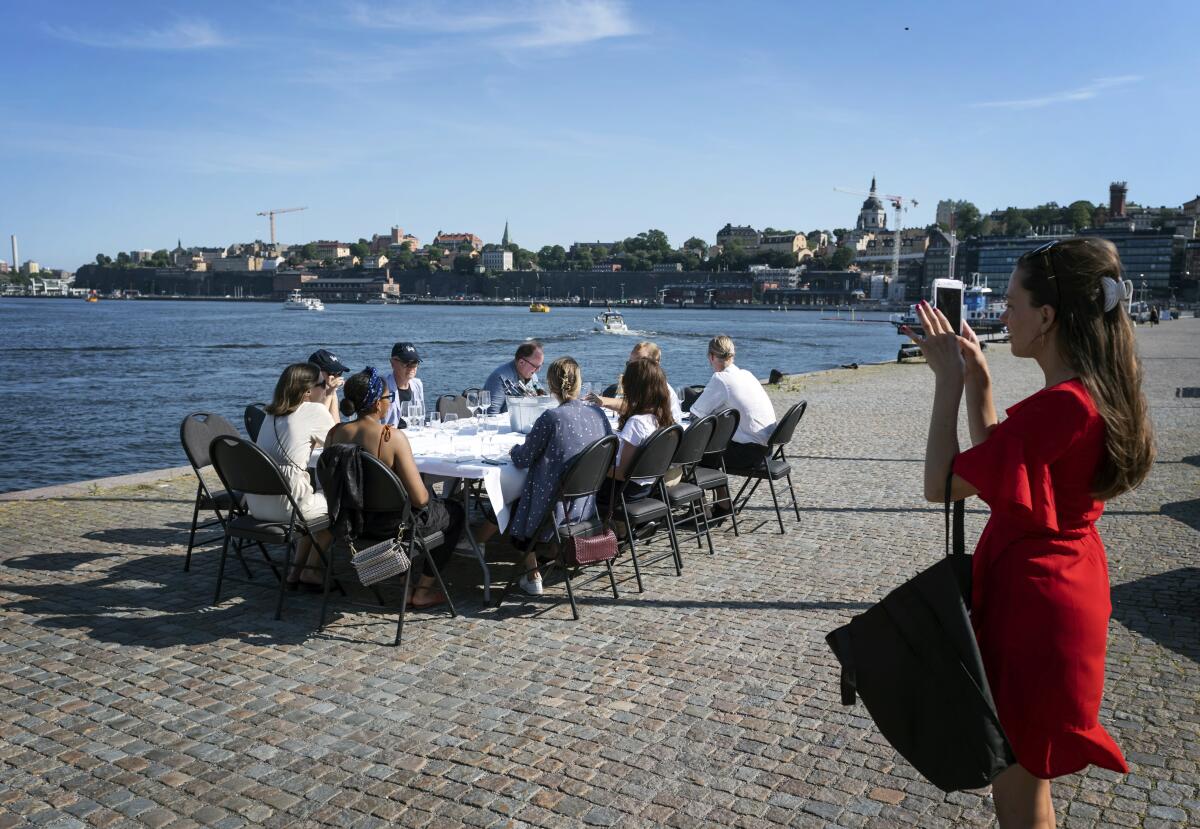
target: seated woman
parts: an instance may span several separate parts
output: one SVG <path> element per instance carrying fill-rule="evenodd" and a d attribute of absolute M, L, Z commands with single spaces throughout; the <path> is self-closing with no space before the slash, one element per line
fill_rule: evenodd
<path fill-rule="evenodd" d="M 634 345 L 630 353 L 627 364 L 639 359 L 648 359 L 661 366 L 661 349 L 657 344 L 651 341 L 643 341 Z M 607 409 L 619 412 L 622 407 L 622 399 L 618 397 L 607 397 L 596 394 L 591 394 L 588 399 L 592 402 L 602 406 Z M 678 396 L 669 383 L 667 387 L 672 415 L 675 421 L 679 423 L 683 418 L 683 413 Z M 623 375 L 618 377 L 617 387 L 622 393 Z"/>
<path fill-rule="evenodd" d="M 334 426 L 326 439 L 328 445 L 355 444 L 382 461 L 394 471 L 404 487 L 412 504 L 414 531 L 423 535 L 442 531 L 445 541 L 429 553 L 439 570 L 446 564 L 466 524 L 462 504 L 452 501 L 444 501 L 432 495 L 425 486 L 417 469 L 409 441 L 403 432 L 380 422 L 388 413 L 393 397 L 383 377 L 371 366 L 354 375 L 344 384 L 344 398 L 341 405 L 342 414 L 356 419 Z M 411 597 L 411 607 L 418 609 L 444 604 L 446 597 L 435 585 L 434 570 L 427 560 Z M 364 513 L 363 535 L 372 538 L 386 538 L 395 534 L 401 519 L 397 513 Z"/>
<path fill-rule="evenodd" d="M 646 498 L 651 492 L 652 479 L 626 479 L 626 473 L 638 448 L 659 429 L 671 426 L 675 423 L 670 404 L 669 386 L 659 363 L 649 359 L 637 359 L 628 363 L 623 377 L 624 395 L 617 433 L 621 440 L 611 476 L 618 481 L 617 488 L 623 491 L 626 503 Z M 608 510 L 610 488 L 601 489 L 598 500 L 602 511 Z"/>
<path fill-rule="evenodd" d="M 550 528 L 539 538 L 534 537 L 550 509 L 554 508 L 556 520 L 561 524 L 565 519 L 561 503 L 555 501 L 556 490 L 567 466 L 581 451 L 593 442 L 611 433 L 611 428 L 603 411 L 578 399 L 583 378 L 578 364 L 572 357 L 562 357 L 551 364 L 547 377 L 550 392 L 562 405 L 540 414 L 524 442 L 511 450 L 510 455 L 516 468 L 530 469 L 510 524 L 513 546 L 528 553 L 525 560 L 526 573 L 519 581 L 520 586 L 528 595 L 542 594 L 542 582 L 533 548 L 536 541 L 547 541 L 554 535 Z M 593 503 L 590 499 L 579 499 L 570 505 L 570 520 L 578 520 L 593 513 Z"/>
<path fill-rule="evenodd" d="M 296 363 L 285 368 L 276 385 L 271 403 L 266 408 L 266 417 L 260 429 L 256 443 L 278 466 L 304 519 L 312 520 L 325 517 L 327 506 L 324 496 L 314 490 L 308 470 L 308 463 L 313 447 L 321 445 L 335 422 L 325 405 L 312 400 L 318 392 L 319 368 L 311 363 Z M 294 569 L 286 576 L 293 587 L 300 582 L 316 585 L 322 584 L 319 557 L 306 536 L 299 542 Z M 245 500 L 248 511 L 255 519 L 288 523 L 291 519 L 291 507 L 286 497 L 246 494 Z M 323 548 L 330 542 L 332 536 L 326 530 L 314 534 Z"/>

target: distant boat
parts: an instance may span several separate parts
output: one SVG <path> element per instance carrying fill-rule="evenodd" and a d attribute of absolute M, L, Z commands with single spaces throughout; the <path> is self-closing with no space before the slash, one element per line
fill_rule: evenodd
<path fill-rule="evenodd" d="M 93 290 L 88 293 L 84 301 L 91 303 L 95 303 L 99 302 L 99 297 L 97 293 Z"/>
<path fill-rule="evenodd" d="M 538 302 L 532 302 L 529 307 L 529 312 L 540 313 L 548 313 L 551 307 L 546 304 Z"/>
<path fill-rule="evenodd" d="M 300 289 L 295 289 L 289 295 L 283 306 L 283 310 L 302 311 L 323 311 L 325 307 L 319 298 L 303 296 Z"/>
<path fill-rule="evenodd" d="M 610 333 L 628 333 L 628 328 L 622 315 L 618 312 L 607 310 L 597 315 L 594 319 L 596 330 L 601 332 Z"/>

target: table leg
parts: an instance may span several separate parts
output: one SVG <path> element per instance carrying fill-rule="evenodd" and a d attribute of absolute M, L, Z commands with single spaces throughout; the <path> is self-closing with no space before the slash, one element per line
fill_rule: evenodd
<path fill-rule="evenodd" d="M 469 518 L 470 508 L 469 504 L 470 496 L 470 486 L 462 479 L 457 479 L 461 494 L 464 511 L 464 531 L 475 556 L 482 570 L 484 599 L 485 605 L 491 605 L 491 588 L 490 569 L 483 550 L 475 539 L 471 529 Z"/>

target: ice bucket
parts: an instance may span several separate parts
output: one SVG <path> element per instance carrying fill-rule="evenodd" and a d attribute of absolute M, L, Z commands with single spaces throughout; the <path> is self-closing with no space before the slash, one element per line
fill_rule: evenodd
<path fill-rule="evenodd" d="M 558 403 L 554 396 L 546 395 L 536 396 L 506 397 L 511 429 L 517 433 L 528 434 L 537 419 L 544 410 L 557 407 Z"/>

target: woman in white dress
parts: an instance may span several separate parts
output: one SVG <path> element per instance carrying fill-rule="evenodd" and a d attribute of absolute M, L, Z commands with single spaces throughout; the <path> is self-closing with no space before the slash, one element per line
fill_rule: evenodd
<path fill-rule="evenodd" d="M 308 470 L 308 464 L 313 448 L 322 445 L 335 422 L 325 405 L 312 401 L 320 373 L 315 364 L 297 363 L 286 367 L 276 385 L 272 401 L 266 408 L 266 416 L 255 442 L 278 466 L 304 519 L 314 520 L 325 516 L 327 508 L 324 496 L 314 490 Z M 291 508 L 286 497 L 246 494 L 246 507 L 254 518 L 266 521 L 288 522 L 291 518 Z M 305 566 L 320 568 L 319 558 L 307 537 L 299 542 L 295 568 L 288 575 L 289 584 L 305 583 L 319 586 L 323 583 L 319 569 L 301 569 Z M 327 531 L 318 531 L 315 538 L 324 548 L 332 537 Z"/>

